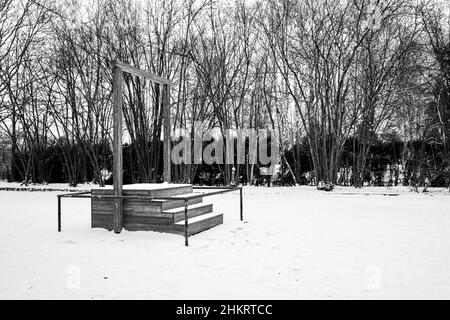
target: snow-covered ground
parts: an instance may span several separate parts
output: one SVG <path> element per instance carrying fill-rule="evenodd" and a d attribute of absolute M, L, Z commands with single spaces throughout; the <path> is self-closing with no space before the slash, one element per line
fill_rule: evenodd
<path fill-rule="evenodd" d="M 63 233 L 57 233 L 56 192 L 28 192 L 0 191 L 0 299 L 135 299 L 349 299 L 408 299 L 425 298 L 450 299 L 450 197 L 447 191 L 434 190 L 429 194 L 413 194 L 406 188 L 370 188 L 356 191 L 351 188 L 338 188 L 334 193 L 324 193 L 308 187 L 295 188 L 245 188 L 245 224 L 239 221 L 239 195 L 228 194 L 211 198 L 217 212 L 225 212 L 225 224 L 191 238 L 190 247 L 185 248 L 182 236 L 142 232 L 117 235 L 106 231 L 90 229 L 90 200 L 63 199 Z M 395 194 L 400 196 L 386 196 L 382 194 Z"/>
<path fill-rule="evenodd" d="M 67 184 L 60 183 L 56 184 L 30 184 L 27 186 L 21 183 L 15 182 L 12 183 L 4 181 L 0 181 L 0 191 L 62 191 L 66 192 L 79 191 L 88 191 L 94 188 L 98 188 L 98 185 L 94 184 L 80 184 L 76 187 L 72 187 Z"/>

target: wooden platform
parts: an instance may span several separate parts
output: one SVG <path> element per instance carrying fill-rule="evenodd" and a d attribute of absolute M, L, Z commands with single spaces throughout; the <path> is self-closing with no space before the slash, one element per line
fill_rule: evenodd
<path fill-rule="evenodd" d="M 123 196 L 132 196 L 149 197 L 153 198 L 152 200 L 142 199 L 124 199 L 123 203 L 124 221 L 124 228 L 129 231 L 152 231 L 179 234 L 184 234 L 185 230 L 185 215 L 184 200 L 158 200 L 157 198 L 179 197 L 184 198 L 193 197 L 188 203 L 188 234 L 193 235 L 212 228 L 223 223 L 223 215 L 213 213 L 213 204 L 204 204 L 203 199 L 194 198 L 193 189 L 192 185 L 158 184 L 137 184 L 123 186 Z M 114 229 L 113 222 L 114 199 L 99 199 L 94 196 L 112 196 L 113 192 L 112 188 L 92 189 L 91 212 L 91 218 L 92 228 L 103 228 L 111 231 Z"/>

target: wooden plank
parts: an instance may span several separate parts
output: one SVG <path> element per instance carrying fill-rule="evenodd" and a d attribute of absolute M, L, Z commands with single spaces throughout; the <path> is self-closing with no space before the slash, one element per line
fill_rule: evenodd
<path fill-rule="evenodd" d="M 184 207 L 185 201 L 183 200 L 169 200 L 167 201 L 163 201 L 162 204 L 162 211 L 165 211 L 177 208 Z M 195 198 L 188 201 L 188 205 L 200 204 L 204 200 L 201 198 Z"/>
<path fill-rule="evenodd" d="M 117 59 L 114 63 L 115 66 L 120 68 L 124 71 L 132 75 L 140 77 L 143 77 L 150 80 L 155 83 L 163 85 L 170 85 L 173 83 L 169 80 L 159 76 L 140 69 L 132 66 L 128 64 L 122 62 L 118 60 Z"/>
<path fill-rule="evenodd" d="M 98 207 L 104 206 L 109 207 L 114 207 L 114 199 L 101 199 L 93 198 L 92 201 L 92 205 L 97 208 Z"/>
<path fill-rule="evenodd" d="M 193 218 L 210 213 L 213 211 L 213 205 L 211 204 L 206 204 L 204 205 L 188 206 L 188 215 L 189 219 Z M 185 220 L 185 212 L 184 206 L 179 210 L 175 209 L 175 211 L 171 210 L 170 212 L 173 212 L 174 222 L 176 223 Z M 168 212 L 164 212 L 164 213 L 168 213 Z"/>
<path fill-rule="evenodd" d="M 180 208 L 180 212 L 184 210 L 184 201 L 180 200 L 172 201 L 159 201 L 137 200 L 131 200 L 125 199 L 123 203 L 123 213 L 124 217 L 128 215 L 130 216 L 143 217 L 162 217 L 173 216 L 173 213 L 163 213 L 163 211 L 174 210 L 172 209 Z M 92 214 L 108 214 L 113 216 L 115 208 L 113 199 L 97 199 L 93 198 L 91 202 L 91 210 Z M 193 199 L 188 202 L 190 206 L 200 204 L 202 199 Z"/>
<path fill-rule="evenodd" d="M 111 217 L 111 219 L 113 219 L 114 209 L 114 207 L 110 208 L 104 209 L 99 208 L 95 208 L 93 212 L 93 215 L 99 215 L 97 214 L 104 215 L 110 215 Z"/>
<path fill-rule="evenodd" d="M 129 223 L 124 226 L 124 228 L 129 231 L 151 231 L 163 233 L 169 233 L 181 235 L 184 235 L 184 224 L 160 225 L 154 225 L 138 223 Z M 207 218 L 203 219 L 198 219 L 195 221 L 189 223 L 188 231 L 189 235 L 194 235 L 210 229 L 215 227 L 223 223 L 223 214 L 210 214 Z"/>
<path fill-rule="evenodd" d="M 112 218 L 115 210 L 114 200 L 106 200 L 92 199 L 91 202 L 91 212 L 92 218 L 96 215 L 101 214 L 105 214 L 110 215 L 112 220 Z"/>
<path fill-rule="evenodd" d="M 180 235 L 184 234 L 184 229 L 174 225 L 152 225 L 144 224 L 128 223 L 124 228 L 128 231 L 150 231 L 164 233 L 178 234 Z"/>
<path fill-rule="evenodd" d="M 171 184 L 171 139 L 170 134 L 171 136 L 170 111 L 170 85 L 164 85 L 163 94 L 163 123 L 164 127 L 163 130 L 164 134 L 163 147 L 163 152 L 164 174 L 164 181 Z"/>
<path fill-rule="evenodd" d="M 156 188 L 146 189 L 132 189 L 128 186 L 124 186 L 127 188 L 123 188 L 122 191 L 123 196 L 135 196 L 162 197 L 167 197 L 188 195 L 192 195 L 193 191 L 193 185 L 173 185 L 169 187 L 160 183 L 161 187 L 160 189 Z M 113 189 L 93 189 L 91 194 L 95 196 L 110 195 L 114 195 Z"/>
<path fill-rule="evenodd" d="M 162 210 L 162 208 L 161 203 L 142 200 L 124 200 L 124 216 L 130 215 L 139 216 L 150 216 L 158 214 L 161 214 Z"/>
<path fill-rule="evenodd" d="M 150 189 L 146 190 L 144 189 L 140 190 L 124 189 L 122 191 L 123 196 L 133 196 L 154 197 L 152 198 L 163 197 L 161 198 L 176 196 L 191 195 L 193 192 L 193 185 L 176 185 L 172 187 L 161 187 L 161 189 Z M 110 195 L 114 195 L 113 190 L 111 189 L 105 189 L 101 190 L 99 189 L 92 192 L 94 196 Z"/>
<path fill-rule="evenodd" d="M 97 214 L 93 215 L 93 220 L 96 221 L 100 221 L 107 222 L 113 224 L 113 217 L 112 215 L 104 214 Z"/>
<path fill-rule="evenodd" d="M 150 196 L 150 190 L 128 190 L 122 189 L 122 192 L 123 196 L 142 196 L 146 197 Z M 92 195 L 97 196 L 102 196 L 107 195 L 111 196 L 114 195 L 114 190 L 112 189 L 102 189 L 104 190 L 99 190 L 93 191 Z"/>
<path fill-rule="evenodd" d="M 124 217 L 124 227 L 125 227 L 130 224 L 153 225 L 173 225 L 174 222 L 172 217 L 167 216 L 166 218 L 145 217 L 125 216 Z"/>
<path fill-rule="evenodd" d="M 117 64 L 114 68 L 113 93 L 114 99 L 113 122 L 113 168 L 114 190 L 114 196 L 122 196 L 123 179 L 122 170 L 123 165 L 122 142 L 122 91 L 123 75 L 122 70 Z M 114 213 L 114 232 L 118 234 L 123 230 L 123 204 L 122 199 L 115 199 L 114 202 L 115 206 Z"/>
<path fill-rule="evenodd" d="M 207 219 L 206 219 L 189 224 L 189 235 L 194 235 L 205 231 L 213 228 L 219 225 L 223 224 L 223 214 L 213 216 Z"/>
<path fill-rule="evenodd" d="M 157 199 L 159 197 L 164 198 L 166 197 L 181 196 L 184 194 L 191 194 L 193 191 L 193 187 L 188 185 L 184 186 L 178 187 L 176 187 L 168 189 L 154 190 L 150 191 L 150 196 Z"/>
<path fill-rule="evenodd" d="M 101 228 L 106 229 L 110 231 L 114 229 L 114 225 L 113 216 L 114 215 L 94 214 L 92 216 L 92 228 Z"/>

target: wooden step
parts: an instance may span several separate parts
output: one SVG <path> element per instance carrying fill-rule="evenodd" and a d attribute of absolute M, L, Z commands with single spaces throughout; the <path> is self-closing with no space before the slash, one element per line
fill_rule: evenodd
<path fill-rule="evenodd" d="M 128 215 L 124 215 L 124 226 L 133 225 L 133 226 L 146 224 L 151 225 L 172 225 L 176 223 L 185 219 L 184 205 L 183 207 L 178 208 L 165 211 L 158 214 L 152 214 L 149 216 Z M 193 218 L 209 213 L 213 211 L 213 204 L 196 204 L 194 205 L 188 206 L 188 217 Z"/>
<path fill-rule="evenodd" d="M 222 224 L 223 224 L 223 214 L 213 213 L 209 213 L 188 220 L 188 235 L 194 235 L 210 229 Z M 129 224 L 125 226 L 125 229 L 129 231 L 152 231 L 164 233 L 170 233 L 175 234 L 184 235 L 185 231 L 185 222 L 184 220 L 172 225 L 152 225 L 144 224 L 146 225 L 136 224 Z"/>
<path fill-rule="evenodd" d="M 171 217 L 173 216 L 163 213 L 164 211 L 182 207 L 184 208 L 185 200 L 152 200 L 130 199 L 124 199 L 123 206 L 124 217 L 152 218 L 163 219 L 173 218 Z M 110 216 L 109 219 L 112 219 L 115 206 L 113 199 L 98 199 L 94 198 L 91 201 L 92 220 L 107 218 L 106 216 Z M 202 203 L 202 198 L 194 198 L 193 194 L 186 194 L 187 198 L 192 197 L 188 202 L 188 206 Z M 92 224 L 100 227 L 104 224 Z M 170 224 L 174 222 L 173 220 L 167 222 Z"/>
<path fill-rule="evenodd" d="M 133 224 L 139 224 L 162 225 L 171 225 L 185 219 L 185 210 L 184 206 L 177 208 L 168 210 L 163 212 L 145 215 L 136 215 L 124 214 L 124 225 Z M 213 208 L 212 204 L 196 204 L 188 206 L 188 218 L 194 218 L 201 215 L 212 212 Z"/>
<path fill-rule="evenodd" d="M 193 189 L 192 185 L 180 184 L 135 184 L 131 185 L 123 185 L 123 196 L 142 196 L 156 198 L 163 198 L 193 193 Z M 92 195 L 113 195 L 113 191 L 112 186 L 108 186 L 100 189 L 92 189 Z"/>
<path fill-rule="evenodd" d="M 223 214 L 213 213 L 208 213 L 188 220 L 188 235 L 194 235 L 210 229 L 222 224 L 223 224 Z M 183 220 L 175 224 L 176 228 L 181 227 L 182 233 L 180 234 L 184 234 L 185 220 Z"/>
<path fill-rule="evenodd" d="M 165 211 L 181 207 L 185 205 L 185 201 L 180 199 L 181 200 L 158 200 L 162 203 L 161 204 L 162 211 Z M 174 198 L 189 198 L 188 203 L 188 205 L 192 205 L 202 203 L 203 199 L 202 198 L 198 198 L 196 197 L 200 194 L 196 193 L 189 193 L 191 194 L 186 194 L 182 195 L 174 196 Z"/>
<path fill-rule="evenodd" d="M 210 213 L 213 211 L 213 205 L 211 204 L 194 204 L 196 205 L 192 205 L 188 206 L 188 217 L 190 218 L 194 218 L 205 214 Z M 173 209 L 164 211 L 163 214 L 165 214 L 169 215 L 173 218 L 173 222 L 176 223 L 185 220 L 185 208 L 184 206 Z"/>

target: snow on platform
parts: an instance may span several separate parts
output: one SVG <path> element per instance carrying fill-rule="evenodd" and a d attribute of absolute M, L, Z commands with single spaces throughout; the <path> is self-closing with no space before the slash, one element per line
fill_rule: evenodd
<path fill-rule="evenodd" d="M 156 184 L 139 184 L 123 185 L 123 190 L 129 190 L 133 191 L 138 190 L 146 190 L 144 191 L 150 190 L 148 191 L 155 190 L 163 190 L 177 188 L 189 187 L 192 185 L 186 184 L 170 184 L 166 183 L 158 184 L 154 183 Z M 113 189 L 113 186 L 106 186 L 103 188 L 97 188 L 99 187 L 95 188 L 101 190 L 108 189 L 106 190 Z"/>
<path fill-rule="evenodd" d="M 90 199 L 63 199 L 63 233 L 57 233 L 57 192 L 12 192 L 0 191 L 0 299 L 7 299 L 141 299 L 405 299 L 450 299 L 450 197 L 447 191 L 434 191 L 428 195 L 412 193 L 403 188 L 397 197 L 386 197 L 387 188 L 371 190 L 379 195 L 367 195 L 367 189 L 363 189 L 360 194 L 340 194 L 344 192 L 355 193 L 353 188 L 337 188 L 336 192 L 326 193 L 307 187 L 294 188 L 244 188 L 244 205 L 245 223 L 239 222 L 239 194 L 227 194 L 207 199 L 214 203 L 215 211 L 225 213 L 223 225 L 191 238 L 189 248 L 184 247 L 183 238 L 177 235 L 148 232 L 124 232 L 119 235 L 103 230 L 90 230 Z"/>

